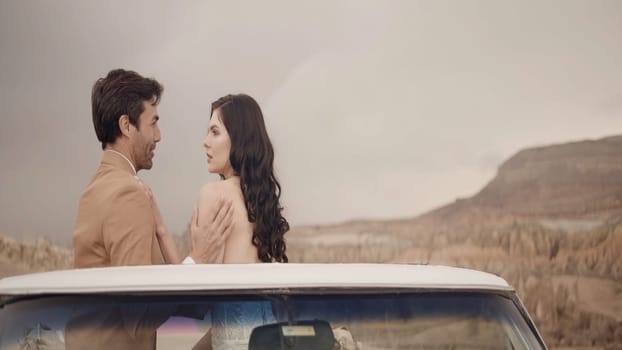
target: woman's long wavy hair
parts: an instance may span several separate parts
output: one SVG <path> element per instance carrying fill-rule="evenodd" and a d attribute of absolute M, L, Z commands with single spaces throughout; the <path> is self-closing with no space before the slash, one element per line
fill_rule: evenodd
<path fill-rule="evenodd" d="M 287 221 L 282 215 L 282 208 L 279 201 L 281 191 L 281 187 L 275 176 L 273 167 L 274 151 L 267 133 L 262 112 L 257 102 L 250 96 L 242 94 L 224 96 L 212 103 L 211 114 L 218 109 L 222 117 L 222 121 L 229 135 L 231 141 L 230 162 L 233 169 L 240 177 L 241 188 L 244 198 L 249 221 L 255 225 L 251 243 L 257 247 L 259 259 L 263 262 L 288 262 L 284 234 L 290 229 Z"/>

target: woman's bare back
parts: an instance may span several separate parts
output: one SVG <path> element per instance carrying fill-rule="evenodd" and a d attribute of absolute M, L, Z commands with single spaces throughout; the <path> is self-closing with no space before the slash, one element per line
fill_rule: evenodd
<path fill-rule="evenodd" d="M 225 244 L 223 258 L 223 263 L 256 263 L 261 262 L 258 257 L 257 248 L 252 244 L 253 224 L 248 221 L 248 214 L 240 185 L 240 178 L 236 176 L 221 181 L 208 183 L 201 188 L 197 205 L 199 210 L 199 224 L 208 220 L 206 216 L 208 212 L 212 212 L 217 203 L 217 198 L 231 199 L 234 212 L 232 222 L 232 231 Z"/>

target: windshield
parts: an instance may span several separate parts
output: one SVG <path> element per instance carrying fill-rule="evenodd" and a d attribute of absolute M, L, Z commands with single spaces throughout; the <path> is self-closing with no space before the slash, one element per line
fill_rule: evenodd
<path fill-rule="evenodd" d="M 225 297 L 212 295 L 140 296 L 117 296 L 105 295 L 43 297 L 9 303 L 0 310 L 0 349 L 216 349 L 483 349 L 544 349 L 512 300 L 505 296 L 486 293 L 463 293 L 447 292 L 407 293 L 397 292 L 389 294 L 261 294 L 235 295 Z"/>

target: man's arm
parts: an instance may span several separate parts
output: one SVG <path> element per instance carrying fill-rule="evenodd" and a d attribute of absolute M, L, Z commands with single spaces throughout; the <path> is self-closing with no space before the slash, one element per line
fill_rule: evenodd
<path fill-rule="evenodd" d="M 103 238 L 106 249 L 110 255 L 111 265 L 115 266 L 130 265 L 152 265 L 152 248 L 155 237 L 155 224 L 149 201 L 139 184 L 137 183 L 124 186 L 113 198 L 109 211 L 103 224 Z"/>

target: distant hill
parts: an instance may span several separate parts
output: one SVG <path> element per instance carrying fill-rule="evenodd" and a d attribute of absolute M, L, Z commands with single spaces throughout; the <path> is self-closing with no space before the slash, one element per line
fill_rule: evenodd
<path fill-rule="evenodd" d="M 500 165 L 496 176 L 477 194 L 471 198 L 459 200 L 426 214 L 418 219 L 459 223 L 465 220 L 499 220 L 511 218 L 558 218 L 577 219 L 584 218 L 601 219 L 609 217 L 622 209 L 622 135 L 595 140 L 588 140 L 555 145 L 538 147 L 522 150 Z"/>

